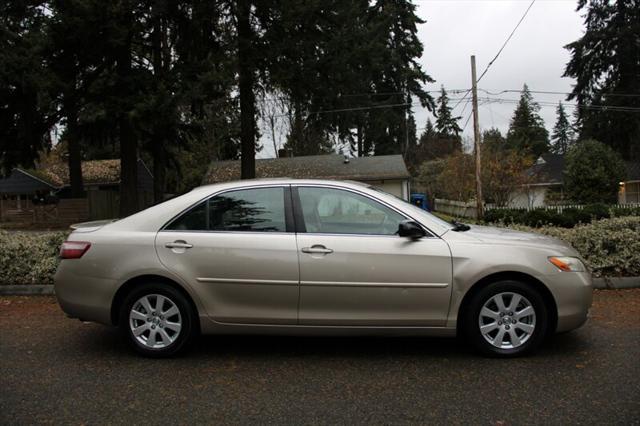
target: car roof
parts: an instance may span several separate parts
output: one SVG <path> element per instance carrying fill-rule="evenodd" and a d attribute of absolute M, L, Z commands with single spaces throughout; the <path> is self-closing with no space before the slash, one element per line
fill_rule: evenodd
<path fill-rule="evenodd" d="M 238 188 L 259 185 L 280 185 L 284 184 L 299 185 L 309 184 L 316 185 L 343 186 L 345 187 L 370 188 L 374 186 L 365 182 L 349 180 L 308 179 L 298 179 L 282 177 L 277 178 L 262 178 L 238 180 L 224 182 L 199 186 L 193 189 L 195 191 L 207 191 L 226 188 Z"/>

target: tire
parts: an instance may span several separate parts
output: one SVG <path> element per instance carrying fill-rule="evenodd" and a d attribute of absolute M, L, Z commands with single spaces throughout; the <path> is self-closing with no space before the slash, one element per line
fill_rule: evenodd
<path fill-rule="evenodd" d="M 507 280 L 492 283 L 483 288 L 472 297 L 463 316 L 463 331 L 468 341 L 479 351 L 485 355 L 495 357 L 512 357 L 524 355 L 533 351 L 541 344 L 547 334 L 549 323 L 549 316 L 548 309 L 540 293 L 529 285 L 516 281 Z M 502 299 L 502 306 L 498 305 Z"/>
<path fill-rule="evenodd" d="M 170 357 L 186 349 L 193 339 L 196 332 L 197 315 L 188 299 L 181 292 L 166 284 L 150 282 L 135 287 L 125 298 L 120 311 L 119 324 L 121 332 L 133 349 L 144 356 L 156 358 Z"/>

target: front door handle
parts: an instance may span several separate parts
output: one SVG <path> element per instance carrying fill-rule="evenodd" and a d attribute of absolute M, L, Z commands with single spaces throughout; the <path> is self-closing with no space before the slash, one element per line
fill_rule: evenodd
<path fill-rule="evenodd" d="M 193 245 L 186 242 L 187 241 L 180 240 L 176 240 L 178 241 L 170 242 L 166 243 L 164 247 L 169 248 L 173 249 L 176 248 L 189 249 L 193 247 Z"/>
<path fill-rule="evenodd" d="M 300 250 L 305 253 L 316 254 L 328 254 L 333 253 L 333 250 L 325 247 L 324 245 L 314 245 L 310 247 L 305 247 Z"/>

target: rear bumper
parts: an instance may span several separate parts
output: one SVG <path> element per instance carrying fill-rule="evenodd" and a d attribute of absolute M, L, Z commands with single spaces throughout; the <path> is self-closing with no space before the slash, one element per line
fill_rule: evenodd
<path fill-rule="evenodd" d="M 59 305 L 68 316 L 88 321 L 93 321 L 104 324 L 111 325 L 111 306 L 116 287 L 115 281 L 107 279 L 77 274 L 74 270 L 76 269 L 78 260 L 62 260 L 54 277 L 54 285 L 56 297 Z"/>
<path fill-rule="evenodd" d="M 560 273 L 545 277 L 552 283 L 549 287 L 554 297 L 558 310 L 557 332 L 569 331 L 580 327 L 586 322 L 592 302 L 593 292 L 592 278 L 590 273 L 558 272 Z"/>

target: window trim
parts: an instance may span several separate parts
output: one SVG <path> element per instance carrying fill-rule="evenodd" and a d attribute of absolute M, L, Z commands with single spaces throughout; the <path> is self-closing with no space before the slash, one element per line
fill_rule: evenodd
<path fill-rule="evenodd" d="M 301 184 L 291 184 L 293 200 L 294 216 L 296 220 L 296 233 L 302 233 L 312 235 L 342 236 L 377 237 L 383 237 L 400 238 L 395 234 L 374 234 L 352 233 L 329 233 L 307 232 L 304 220 L 301 201 L 299 195 L 298 188 L 325 188 L 350 192 L 359 195 L 390 209 L 404 217 L 407 220 L 415 221 L 426 233 L 425 238 L 439 238 L 436 234 L 426 227 L 421 222 L 410 216 L 405 212 L 371 195 L 357 190 L 336 185 L 324 184 L 309 184 L 301 183 Z"/>
<path fill-rule="evenodd" d="M 212 193 L 192 204 L 170 219 L 157 232 L 201 233 L 247 234 L 270 235 L 278 235 L 295 233 L 295 225 L 291 194 L 291 184 L 269 184 L 267 185 L 251 185 L 225 189 Z M 193 209 L 206 202 L 207 218 L 207 228 L 209 228 L 208 201 L 214 197 L 223 195 L 227 193 L 241 191 L 256 189 L 268 189 L 271 188 L 283 188 L 283 201 L 285 220 L 285 231 L 257 231 L 215 230 L 205 229 L 207 230 L 188 230 L 166 229 L 169 226 Z"/>

